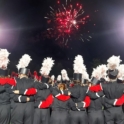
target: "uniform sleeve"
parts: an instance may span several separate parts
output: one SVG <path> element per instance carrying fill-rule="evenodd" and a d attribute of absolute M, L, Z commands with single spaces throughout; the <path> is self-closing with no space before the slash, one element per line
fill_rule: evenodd
<path fill-rule="evenodd" d="M 71 99 L 70 98 L 69 103 L 68 105 L 71 110 L 76 111 L 78 110 L 76 107 L 75 103 L 71 100 L 73 99 Z"/>
<path fill-rule="evenodd" d="M 124 104 L 124 94 L 119 98 L 114 100 L 114 104 L 112 105 L 116 106 L 120 106 Z"/>
<path fill-rule="evenodd" d="M 92 86 L 88 89 L 91 90 L 89 91 L 96 92 L 104 90 L 102 89 L 102 85 L 100 83 L 99 85 Z"/>
<path fill-rule="evenodd" d="M 14 101 L 17 102 L 26 103 L 27 101 L 27 96 L 18 95 L 14 97 Z"/>
<path fill-rule="evenodd" d="M 94 100 L 99 98 L 96 94 L 96 92 L 92 92 L 89 90 L 87 94 L 90 98 Z"/>
<path fill-rule="evenodd" d="M 59 94 L 55 96 L 58 100 L 65 101 L 69 100 L 70 98 L 70 96 L 62 95 L 63 94 Z"/>
<path fill-rule="evenodd" d="M 2 85 L 2 86 L 6 84 L 6 82 L 7 82 L 5 78 L 0 78 L 0 85 Z"/>
<path fill-rule="evenodd" d="M 12 98 L 14 102 L 23 103 L 30 102 L 34 102 L 35 98 L 33 96 L 29 96 L 29 97 L 15 94 L 10 94 L 11 100 Z M 27 98 L 29 98 L 29 101 L 27 101 Z"/>
<path fill-rule="evenodd" d="M 55 88 L 52 88 L 52 92 L 51 92 L 53 96 L 57 98 L 59 100 L 63 101 L 67 101 L 69 98 L 70 100 L 70 96 L 68 96 L 63 94 L 62 95 L 60 91 Z"/>
<path fill-rule="evenodd" d="M 101 99 L 103 107 L 104 105 L 105 107 L 106 103 L 113 106 L 113 104 L 115 99 L 111 99 L 111 100 L 105 97 L 101 98 Z"/>
<path fill-rule="evenodd" d="M 26 103 L 27 101 L 27 97 L 25 96 L 14 94 L 10 94 L 11 100 L 12 98 L 14 102 Z"/>
<path fill-rule="evenodd" d="M 84 108 L 85 108 L 89 107 L 91 100 L 90 102 L 90 97 L 88 96 L 86 96 L 83 102 L 84 102 Z"/>
<path fill-rule="evenodd" d="M 27 96 L 31 96 L 36 94 L 37 93 L 37 89 L 35 88 L 28 88 L 30 89 L 23 90 L 19 90 L 19 93 Z"/>
<path fill-rule="evenodd" d="M 48 89 L 49 87 L 49 85 L 45 83 L 43 83 L 35 82 L 35 88 L 39 90 Z"/>
<path fill-rule="evenodd" d="M 37 93 L 37 89 L 35 87 L 35 82 L 31 80 L 32 86 L 31 84 L 30 88 L 24 89 L 19 89 L 19 93 L 20 95 L 31 96 L 35 95 Z M 18 89 L 17 88 L 17 90 L 18 90 Z"/>
<path fill-rule="evenodd" d="M 79 102 L 77 103 L 77 107 L 78 109 L 85 108 L 89 107 L 90 103 L 90 97 L 88 96 L 86 96 L 84 100 L 85 101 Z"/>
<path fill-rule="evenodd" d="M 12 86 L 16 86 L 16 80 L 13 78 L 6 78 L 5 81 L 6 79 L 6 83 Z"/>
<path fill-rule="evenodd" d="M 124 103 L 124 95 L 121 95 L 123 96 L 117 99 L 109 99 L 105 97 L 102 98 L 102 104 L 105 105 L 106 103 L 113 106 L 122 106 Z"/>
<path fill-rule="evenodd" d="M 40 102 L 40 105 L 39 103 L 38 108 L 42 108 L 41 109 L 50 107 L 53 102 L 53 98 L 54 99 L 51 93 L 46 99 L 46 100 Z"/>
<path fill-rule="evenodd" d="M 37 93 L 37 89 L 35 88 L 29 88 L 27 89 L 23 89 L 19 90 L 19 95 L 32 96 L 36 94 Z M 13 89 L 13 91 L 14 91 L 14 90 Z"/>
<path fill-rule="evenodd" d="M 93 100 L 100 98 L 98 97 L 103 97 L 104 95 L 103 91 L 95 92 L 88 91 L 87 95 Z"/>

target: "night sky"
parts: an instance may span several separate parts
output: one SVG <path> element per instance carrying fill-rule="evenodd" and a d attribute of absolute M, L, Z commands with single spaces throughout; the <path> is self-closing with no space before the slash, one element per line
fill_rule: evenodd
<path fill-rule="evenodd" d="M 26 53 L 30 55 L 33 60 L 29 66 L 32 71 L 40 69 L 43 58 L 48 57 L 52 57 L 55 61 L 56 64 L 52 72 L 57 75 L 60 70 L 64 68 L 68 70 L 72 69 L 73 60 L 76 55 L 79 54 L 83 56 L 87 69 L 88 67 L 88 72 L 92 72 L 92 65 L 93 59 L 100 59 L 100 61 L 105 63 L 108 58 L 113 55 L 120 55 L 122 60 L 124 61 L 124 52 L 123 54 L 124 48 L 124 0 L 72 0 L 72 2 L 78 2 L 82 3 L 85 13 L 90 16 L 90 20 L 86 26 L 87 30 L 89 31 L 88 35 L 92 36 L 92 40 L 83 42 L 76 40 L 70 41 L 68 45 L 69 48 L 58 46 L 54 41 L 54 39 L 48 39 L 44 40 L 41 36 L 42 32 L 43 32 L 47 29 L 47 25 L 46 21 L 44 17 L 50 9 L 49 8 L 50 4 L 52 6 L 56 4 L 56 0 L 0 0 L 0 48 L 7 48 L 11 53 L 10 57 L 10 61 L 9 68 L 16 71 L 15 65 L 17 65 L 19 59 L 22 55 Z"/>

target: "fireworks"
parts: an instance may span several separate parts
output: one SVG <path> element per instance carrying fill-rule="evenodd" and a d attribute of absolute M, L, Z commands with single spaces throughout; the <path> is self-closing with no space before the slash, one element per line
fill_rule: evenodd
<path fill-rule="evenodd" d="M 48 25 L 49 23 L 50 28 L 47 29 L 48 36 L 52 38 L 55 38 L 55 40 L 58 40 L 60 44 L 62 44 L 67 45 L 68 41 L 69 41 L 75 38 L 77 41 L 77 39 L 83 41 L 84 41 L 84 37 L 82 33 L 82 26 L 84 26 L 86 22 L 87 18 L 89 18 L 89 16 L 88 15 L 84 17 L 84 11 L 81 4 L 77 3 L 76 5 L 69 4 L 71 3 L 71 0 L 67 1 L 67 0 L 65 2 L 65 4 L 60 4 L 60 1 L 57 2 L 58 7 L 56 7 L 54 8 L 50 6 L 50 13 L 45 17 L 47 20 Z M 89 41 L 91 37 L 90 35 L 87 39 Z"/>

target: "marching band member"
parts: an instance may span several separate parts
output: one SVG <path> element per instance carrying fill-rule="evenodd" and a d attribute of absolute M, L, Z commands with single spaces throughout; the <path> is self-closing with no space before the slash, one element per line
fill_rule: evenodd
<path fill-rule="evenodd" d="M 34 119 L 33 124 L 41 124 L 39 123 L 45 124 L 49 124 L 50 116 L 50 106 L 52 101 L 52 97 L 51 92 L 49 88 L 49 74 L 54 64 L 54 60 L 51 59 L 53 58 L 48 58 L 50 57 L 46 58 L 45 58 L 42 64 L 42 66 L 40 70 L 40 72 L 42 76 L 41 82 L 42 84 L 46 84 L 47 88 L 48 89 L 44 89 L 42 90 L 38 88 L 37 89 L 37 94 L 35 96 L 35 108 Z M 51 101 L 47 103 L 48 102 L 46 102 L 48 98 L 48 100 L 50 99 Z"/>
<path fill-rule="evenodd" d="M 8 58 L 10 53 L 5 49 L 0 49 L 0 124 L 9 124 L 10 122 L 10 116 L 11 112 L 10 103 L 10 94 L 7 92 L 9 88 L 10 88 L 15 85 L 15 81 L 13 79 L 9 78 L 8 77 L 8 73 L 7 66 L 9 62 L 9 59 Z"/>
<path fill-rule="evenodd" d="M 118 98 L 119 98 L 123 95 L 124 89 L 124 85 L 122 84 L 117 83 L 118 69 L 120 62 L 121 62 L 120 57 L 121 56 L 113 56 L 109 58 L 107 62 L 109 63 L 107 65 L 108 69 L 107 73 L 109 78 L 109 82 L 105 84 L 106 83 L 102 83 L 99 85 L 91 87 L 90 88 L 91 91 L 97 91 L 95 92 L 103 90 L 104 94 L 106 98 L 112 100 L 112 99 L 116 99 L 114 103 L 114 106 L 110 106 L 109 104 L 106 104 L 104 112 L 105 118 L 105 123 L 108 124 L 115 124 L 113 123 L 119 124 L 123 124 L 124 122 L 124 114 L 122 108 L 122 106 L 116 106 L 117 103 L 118 105 Z"/>
<path fill-rule="evenodd" d="M 11 114 L 11 124 L 30 124 L 28 123 L 32 124 L 33 123 L 34 109 L 34 95 L 35 95 L 37 91 L 34 84 L 34 80 L 28 78 L 28 76 L 30 72 L 31 71 L 27 68 L 26 68 L 29 64 L 32 59 L 31 59 L 29 55 L 25 54 L 26 55 L 23 55 L 19 62 L 19 64 L 17 65 L 19 76 L 19 78 L 15 78 L 16 84 L 13 88 L 12 91 L 13 89 L 13 94 L 11 94 L 11 97 L 14 102 Z"/>

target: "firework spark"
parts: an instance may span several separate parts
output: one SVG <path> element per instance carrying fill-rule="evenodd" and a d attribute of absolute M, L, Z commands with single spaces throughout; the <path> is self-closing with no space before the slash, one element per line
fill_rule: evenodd
<path fill-rule="evenodd" d="M 60 4 L 60 1 L 56 2 L 59 4 L 58 7 L 53 8 L 53 7 L 50 6 L 50 13 L 45 17 L 47 20 L 48 25 L 49 23 L 50 28 L 47 29 L 49 36 L 49 37 L 53 37 L 57 40 L 59 40 L 62 44 L 67 45 L 68 41 L 72 40 L 72 38 L 73 40 L 75 36 L 77 40 L 78 39 L 82 41 L 84 41 L 83 35 L 84 34 L 80 33 L 81 26 L 83 26 L 86 22 L 87 18 L 89 18 L 89 16 L 85 16 L 85 17 L 83 16 L 84 12 L 84 11 L 81 4 L 77 3 L 75 6 L 71 4 L 70 5 L 71 1 L 72 0 L 68 0 L 64 1 L 66 2 L 64 6 L 64 4 Z M 90 38 L 87 38 L 88 42 L 90 40 L 91 36 L 88 37 Z"/>

